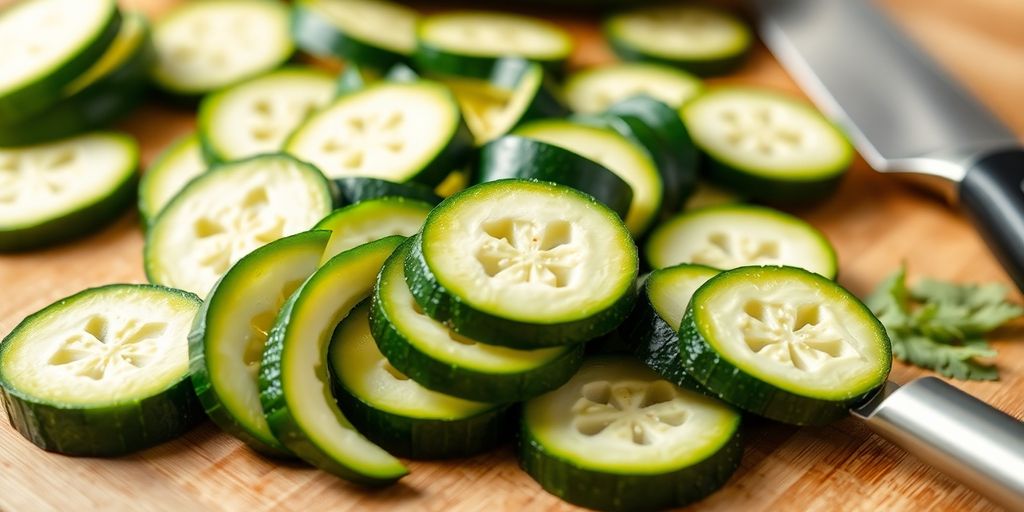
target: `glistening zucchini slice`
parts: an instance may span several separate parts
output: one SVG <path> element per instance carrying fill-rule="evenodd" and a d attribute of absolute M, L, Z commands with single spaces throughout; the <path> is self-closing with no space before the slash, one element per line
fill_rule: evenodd
<path fill-rule="evenodd" d="M 702 498 L 724 485 L 739 464 L 742 451 L 739 439 L 740 414 L 716 399 L 678 388 L 631 359 L 601 357 L 586 361 L 580 371 L 561 388 L 527 402 L 524 406 L 520 447 L 520 464 L 545 490 L 569 502 L 593 509 L 615 511 L 659 510 L 686 505 Z"/>
<path fill-rule="evenodd" d="M 453 170 L 462 166 L 473 147 L 472 136 L 464 123 L 457 103 L 449 90 L 438 82 L 416 81 L 408 83 L 378 83 L 342 96 L 329 106 L 312 116 L 294 132 L 286 145 L 286 151 L 319 167 L 328 177 L 335 178 L 354 176 L 374 177 L 399 182 L 413 180 L 429 185 L 436 185 Z"/>
<path fill-rule="evenodd" d="M 638 268 L 636 248 L 627 230 L 617 215 L 592 197 L 568 187 L 546 182 L 518 180 L 502 180 L 473 186 L 445 200 L 431 212 L 406 261 L 406 279 L 413 297 L 429 316 L 452 327 L 453 331 L 481 342 L 524 349 L 570 344 L 592 339 L 613 330 L 631 310 L 634 300 L 634 282 Z"/>
<path fill-rule="evenodd" d="M 168 93 L 179 96 L 194 97 L 250 78 L 277 67 L 290 57 L 294 49 L 290 35 L 288 7 L 276 1 L 264 0 L 206 0 L 201 2 L 190 2 L 182 4 L 157 21 L 154 27 L 154 42 L 157 52 L 157 63 L 151 75 L 155 84 Z"/>
<path fill-rule="evenodd" d="M 379 351 L 370 332 L 368 317 L 369 305 L 365 302 L 350 313 L 336 330 L 330 346 L 329 357 L 337 385 L 339 402 L 352 423 L 371 440 L 396 455 L 420 459 L 432 459 L 470 456 L 484 451 L 502 442 L 511 431 L 508 424 L 512 417 L 509 406 L 464 400 L 429 390 L 395 369 Z"/>
<path fill-rule="evenodd" d="M 392 236 L 411 236 L 419 232 L 426 218 L 434 206 L 425 202 L 398 197 L 388 196 L 364 201 L 336 210 L 316 224 L 314 229 L 331 231 L 331 236 L 323 257 L 324 262 L 343 252 L 373 241 Z"/>
<path fill-rule="evenodd" d="M 432 205 L 440 203 L 442 199 L 433 189 L 420 183 L 412 182 L 398 183 L 377 178 L 359 177 L 333 179 L 338 188 L 339 198 L 336 203 L 340 205 L 350 205 L 369 200 L 387 197 L 394 197 L 426 202 Z"/>
<path fill-rule="evenodd" d="M 311 114 L 325 105 L 335 96 L 335 78 L 328 73 L 312 68 L 291 67 L 277 70 L 211 94 L 202 100 L 198 114 L 198 132 L 207 160 L 211 162 L 223 162 L 280 150 L 289 134 Z"/>
<path fill-rule="evenodd" d="M 426 388 L 464 399 L 496 403 L 510 403 L 524 400 L 560 386 L 576 371 L 582 358 L 583 345 L 532 350 L 520 350 L 483 344 L 454 332 L 445 325 L 428 317 L 411 294 L 406 283 L 404 264 L 409 252 L 411 241 L 404 244 L 393 254 L 382 270 L 375 288 L 370 315 L 371 330 L 380 350 L 394 367 Z"/>
<path fill-rule="evenodd" d="M 269 154 L 221 165 L 194 179 L 165 207 L 148 231 L 144 251 L 145 272 L 151 282 L 187 290 L 205 297 L 215 283 L 236 262 L 255 249 L 280 238 L 307 230 L 331 210 L 332 194 L 331 185 L 316 168 L 281 154 Z"/>
<path fill-rule="evenodd" d="M 196 317 L 189 341 L 191 381 L 208 416 L 223 430 L 263 453 L 279 456 L 288 454 L 286 448 L 273 436 L 263 414 L 258 385 L 259 364 L 268 335 L 277 314 L 283 304 L 304 281 L 317 270 L 330 235 L 327 231 L 310 231 L 277 240 L 256 250 L 239 260 L 215 286 Z"/>
<path fill-rule="evenodd" d="M 805 221 L 785 213 L 765 207 L 735 204 L 702 208 L 686 212 L 667 221 L 656 228 L 647 241 L 645 255 L 650 266 L 656 269 L 683 263 L 696 263 L 724 270 L 751 265 L 786 265 L 804 268 L 831 279 L 836 276 L 838 268 L 835 250 L 823 234 Z"/>
<path fill-rule="evenodd" d="M 736 190 L 750 197 L 778 203 L 811 202 L 822 199 L 834 190 L 850 164 L 854 153 L 848 141 L 830 122 L 810 106 L 781 94 L 759 89 L 735 87 L 716 88 L 682 107 L 681 114 L 695 142 L 710 158 L 709 176 L 712 180 Z"/>
<path fill-rule="evenodd" d="M 663 102 L 673 108 L 678 109 L 682 104 L 703 91 L 703 84 L 697 77 L 672 67 L 651 63 L 620 63 L 580 71 L 570 76 L 565 85 L 565 95 L 570 108 L 577 113 L 596 114 L 605 111 L 615 103 L 637 95 L 645 95 Z"/>
<path fill-rule="evenodd" d="M 145 172 L 140 180 L 138 195 L 138 206 L 144 225 L 148 226 L 166 205 L 192 179 L 207 170 L 208 166 L 203 157 L 198 136 L 194 133 L 179 138 L 164 149 Z"/>
<path fill-rule="evenodd" d="M 24 250 L 70 240 L 91 232 L 105 225 L 128 207 L 132 200 L 139 157 L 137 144 L 127 136 L 112 133 L 96 132 L 45 144 L 15 148 L 0 149 L 0 251 Z"/>
<path fill-rule="evenodd" d="M 730 403 L 752 413 L 791 424 L 822 424 L 847 416 L 849 407 L 884 383 L 891 368 L 891 346 L 884 327 L 856 297 L 834 282 L 814 273 L 791 267 L 746 267 L 725 272 L 711 279 L 695 292 L 681 326 L 681 350 L 688 355 L 681 360 L 687 372 L 710 391 Z"/>
<path fill-rule="evenodd" d="M 384 450 L 366 439 L 349 423 L 335 401 L 327 356 L 332 334 L 337 326 L 358 304 L 369 296 L 376 276 L 385 260 L 402 241 L 402 237 L 392 237 L 364 245 L 336 256 L 322 267 L 299 287 L 279 312 L 261 359 L 259 378 L 262 407 L 271 431 L 291 452 L 313 465 L 339 477 L 367 485 L 382 485 L 392 483 L 409 472 L 404 465 Z"/>
<path fill-rule="evenodd" d="M 316 55 L 340 57 L 349 61 L 383 70 L 395 63 L 407 60 L 416 47 L 415 27 L 419 17 L 415 10 L 384 0 L 298 0 L 293 8 L 292 34 L 300 48 Z"/>
<path fill-rule="evenodd" d="M 0 395 L 14 429 L 44 450 L 83 456 L 113 456 L 147 448 L 182 434 L 203 416 L 188 381 L 188 358 L 187 337 L 189 326 L 201 303 L 193 294 L 151 285 L 111 285 L 84 291 L 61 300 L 27 317 L 0 343 Z"/>

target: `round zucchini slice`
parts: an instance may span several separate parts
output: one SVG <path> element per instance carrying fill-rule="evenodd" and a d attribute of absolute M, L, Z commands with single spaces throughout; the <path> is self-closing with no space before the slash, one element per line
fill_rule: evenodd
<path fill-rule="evenodd" d="M 165 92 L 182 97 L 195 97 L 237 83 L 275 68 L 288 60 L 294 49 L 289 28 L 289 8 L 282 3 L 268 0 L 206 0 L 201 2 L 188 2 L 180 5 L 156 22 L 154 29 L 154 42 L 157 54 L 157 63 L 151 74 L 153 82 Z"/>
<path fill-rule="evenodd" d="M 67 84 L 86 71 L 99 59 L 116 37 L 121 23 L 121 17 L 115 0 L 36 0 L 16 3 L 0 11 L 0 46 L 4 53 L 0 63 L 0 119 L 10 124 L 24 121 L 55 103 L 64 95 Z"/>
<path fill-rule="evenodd" d="M 565 120 L 542 120 L 528 123 L 514 130 L 512 134 L 540 141 L 567 149 L 602 165 L 616 174 L 629 185 L 633 193 L 633 199 L 625 221 L 631 233 L 636 237 L 643 235 L 660 213 L 664 188 L 662 178 L 654 161 L 645 149 L 614 130 Z"/>
<path fill-rule="evenodd" d="M 721 487 L 738 467 L 742 453 L 739 437 L 740 414 L 718 400 L 682 389 L 664 380 L 631 358 L 599 357 L 586 361 L 580 371 L 561 388 L 527 402 L 523 408 L 522 429 L 519 453 L 521 467 L 547 491 L 574 504 L 593 509 L 615 511 L 661 510 L 686 505 L 702 498 Z"/>
<path fill-rule="evenodd" d="M 681 112 L 695 142 L 710 158 L 709 178 L 753 198 L 779 203 L 808 202 L 823 199 L 835 189 L 851 163 L 854 153 L 850 144 L 839 130 L 810 106 L 784 95 L 761 89 L 724 87 L 710 91 L 684 106 Z"/>
<path fill-rule="evenodd" d="M 471 401 L 445 395 L 425 388 L 393 367 L 378 349 L 370 332 L 368 303 L 364 302 L 349 314 L 336 330 L 329 349 L 329 358 L 337 386 L 339 401 L 346 415 L 360 432 L 364 432 L 369 439 L 396 455 L 418 459 L 431 459 L 465 457 L 483 452 L 510 438 L 512 433 L 508 426 L 513 417 L 509 406 Z"/>
<path fill-rule="evenodd" d="M 299 48 L 316 55 L 339 57 L 348 61 L 384 70 L 394 63 L 406 61 L 416 48 L 415 29 L 419 16 L 414 10 L 385 0 L 298 0 L 293 8 L 292 33 Z"/>
<path fill-rule="evenodd" d="M 413 297 L 406 282 L 404 266 L 411 244 L 407 242 L 395 252 L 385 265 L 375 287 L 370 315 L 370 328 L 380 350 L 395 368 L 426 388 L 463 399 L 498 403 L 510 403 L 524 400 L 558 387 L 574 374 L 582 359 L 583 344 L 534 350 L 520 350 L 484 344 L 458 334 L 445 325 L 428 317 Z"/>
<path fill-rule="evenodd" d="M 512 135 L 502 137 L 484 146 L 480 153 L 480 162 L 475 175 L 475 180 L 480 183 L 510 178 L 535 179 L 566 185 L 591 195 L 614 211 L 622 218 L 627 218 L 633 196 L 632 188 L 618 175 L 600 164 L 561 147 L 536 140 Z"/>
<path fill-rule="evenodd" d="M 288 451 L 272 434 L 264 416 L 260 401 L 258 374 L 261 356 L 276 315 L 285 301 L 318 267 L 330 236 L 327 231 L 310 231 L 280 239 L 255 250 L 238 261 L 213 288 L 196 317 L 189 339 L 191 378 L 195 390 L 208 416 L 223 430 L 261 452 L 276 456 L 288 455 Z"/>
<path fill-rule="evenodd" d="M 711 279 L 695 292 L 680 329 L 681 350 L 688 355 L 681 362 L 691 376 L 723 400 L 752 413 L 782 422 L 800 425 L 828 423 L 846 416 L 850 407 L 864 398 L 885 382 L 891 367 L 891 347 L 885 328 L 859 299 L 836 283 L 817 274 L 793 267 L 747 267 L 725 272 Z"/>
<path fill-rule="evenodd" d="M 280 238 L 305 231 L 330 212 L 332 203 L 331 185 L 316 168 L 282 154 L 269 154 L 221 165 L 193 179 L 161 212 L 148 231 L 144 251 L 144 266 L 150 282 L 186 290 L 205 297 L 216 282 L 241 258 L 255 249 Z"/>
<path fill-rule="evenodd" d="M 310 115 L 328 103 L 335 96 L 335 78 L 326 72 L 311 68 L 290 67 L 274 71 L 227 88 L 207 96 L 200 103 L 198 115 L 198 131 L 206 159 L 211 162 L 223 162 L 281 150 L 288 135 Z"/>
<path fill-rule="evenodd" d="M 403 239 L 399 237 L 390 237 L 345 252 L 330 260 L 300 286 L 286 302 L 278 314 L 263 353 L 259 371 L 260 397 L 265 416 L 273 434 L 294 454 L 311 464 L 334 475 L 360 484 L 377 486 L 392 483 L 409 472 L 402 463 L 359 433 L 344 416 L 332 394 L 332 381 L 329 371 L 328 351 L 334 329 L 362 301 L 370 295 L 374 281 L 384 262 Z"/>
<path fill-rule="evenodd" d="M 418 233 L 433 206 L 425 202 L 397 197 L 389 196 L 364 201 L 336 210 L 315 225 L 314 229 L 332 231 L 331 237 L 324 252 L 323 261 L 327 261 L 336 255 L 366 243 L 392 236 L 411 236 Z"/>
<path fill-rule="evenodd" d="M 14 429 L 42 449 L 76 456 L 115 456 L 147 448 L 183 434 L 203 417 L 188 380 L 188 358 L 187 337 L 189 326 L 201 303 L 196 296 L 182 291 L 147 285 L 111 285 L 84 291 L 58 301 L 27 317 L 0 343 L 0 395 Z"/>
<path fill-rule="evenodd" d="M 138 206 L 144 225 L 148 226 L 179 191 L 190 181 L 207 170 L 208 166 L 204 160 L 198 136 L 194 133 L 179 138 L 163 150 L 142 176 L 139 185 Z"/>
<path fill-rule="evenodd" d="M 750 265 L 786 265 L 804 268 L 834 280 L 839 268 L 835 250 L 822 233 L 801 219 L 770 208 L 748 205 L 725 205 L 694 210 L 679 215 L 658 226 L 647 241 L 645 254 L 649 265 L 656 269 L 683 263 L 696 263 L 724 270 Z"/>
<path fill-rule="evenodd" d="M 606 35 L 614 50 L 623 60 L 636 61 L 651 61 L 674 65 L 698 75 L 717 75 L 729 72 L 740 65 L 751 47 L 753 38 L 750 28 L 742 21 L 731 14 L 721 10 L 703 6 L 677 5 L 644 7 L 623 12 L 607 19 L 604 26 Z"/>
<path fill-rule="evenodd" d="M 124 135 L 104 132 L 95 132 L 54 142 L 24 147 L 0 149 L 0 251 L 20 251 L 71 240 L 99 229 L 122 213 L 132 202 L 139 159 L 138 147 L 134 140 Z"/>
<path fill-rule="evenodd" d="M 634 285 L 638 267 L 636 247 L 617 214 L 584 193 L 554 183 L 519 180 L 503 180 L 476 185 L 445 200 L 431 212 L 405 263 L 406 279 L 413 297 L 430 317 L 450 325 L 453 331 L 483 343 L 528 349 L 570 344 L 591 340 L 610 331 L 623 321 L 635 302 Z"/>
<path fill-rule="evenodd" d="M 340 195 L 337 204 L 348 205 L 354 204 L 364 201 L 386 197 L 396 197 L 425 202 L 434 205 L 440 203 L 442 199 L 435 191 L 428 186 L 413 182 L 398 183 L 376 178 L 358 177 L 349 177 L 332 180 L 337 185 Z"/>
<path fill-rule="evenodd" d="M 570 76 L 565 85 L 565 94 L 568 105 L 575 112 L 585 114 L 595 114 L 603 112 L 614 104 L 631 97 L 639 95 L 645 95 L 660 101 L 673 108 L 677 109 L 690 99 L 701 93 L 704 87 L 700 79 L 684 71 L 671 67 L 653 63 L 631 62 L 633 63 L 621 63 L 583 70 Z"/>
<path fill-rule="evenodd" d="M 556 75 L 561 75 L 565 64 L 573 49 L 573 43 L 570 35 L 557 26 L 544 20 L 506 13 L 479 11 L 456 11 L 437 14 L 423 18 L 418 25 L 416 35 L 418 40 L 415 59 L 419 67 L 429 72 L 451 75 L 485 78 L 490 72 L 497 60 L 504 57 L 519 57 L 540 63 Z"/>
<path fill-rule="evenodd" d="M 319 167 L 331 178 L 354 176 L 373 177 L 398 182 L 413 180 L 432 186 L 437 184 L 453 170 L 462 166 L 473 147 L 472 136 L 462 119 L 457 102 L 445 86 L 437 82 L 417 81 L 409 83 L 378 83 L 341 97 L 324 109 L 313 115 L 293 133 L 286 145 L 286 151 Z"/>

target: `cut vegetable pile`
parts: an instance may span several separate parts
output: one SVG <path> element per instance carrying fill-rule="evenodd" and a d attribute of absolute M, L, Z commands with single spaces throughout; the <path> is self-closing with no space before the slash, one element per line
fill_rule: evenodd
<path fill-rule="evenodd" d="M 575 504 L 603 510 L 645 510 L 686 505 L 724 486 L 739 464 L 741 411 L 799 425 L 831 422 L 886 380 L 892 356 L 887 332 L 859 301 L 833 281 L 839 269 L 835 251 L 823 234 L 799 218 L 739 198 L 786 204 L 823 199 L 836 187 L 853 153 L 843 136 L 814 110 L 785 96 L 746 88 L 706 87 L 694 74 L 722 73 L 741 63 L 752 39 L 748 27 L 727 13 L 703 8 L 653 8 L 616 13 L 604 26 L 614 50 L 628 62 L 566 73 L 574 41 L 564 29 L 547 21 L 499 12 L 443 12 L 426 16 L 383 0 L 217 0 L 183 3 L 150 24 L 138 13 L 121 13 L 112 0 L 28 0 L 0 12 L 0 47 L 17 50 L 0 62 L 0 251 L 28 250 L 81 236 L 117 217 L 132 202 L 140 153 L 133 139 L 100 129 L 136 105 L 149 81 L 162 92 L 158 99 L 198 108 L 196 128 L 167 145 L 137 184 L 148 285 L 115 285 L 83 291 L 28 316 L 0 345 L 0 393 L 14 428 L 43 449 L 74 455 L 117 455 L 149 447 L 186 431 L 203 412 L 225 432 L 265 455 L 298 459 L 346 480 L 369 486 L 389 485 L 410 472 L 400 457 L 431 459 L 472 456 L 518 438 L 519 464 L 545 490 Z M 340 74 L 288 62 L 295 48 L 345 65 Z M 594 355 L 611 338 L 625 354 Z"/>

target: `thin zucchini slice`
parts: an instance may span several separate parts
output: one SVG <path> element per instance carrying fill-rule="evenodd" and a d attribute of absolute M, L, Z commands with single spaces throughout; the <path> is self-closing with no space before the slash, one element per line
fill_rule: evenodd
<path fill-rule="evenodd" d="M 196 317 L 189 338 L 190 367 L 192 384 L 207 414 L 220 428 L 259 451 L 270 455 L 283 456 L 289 452 L 272 434 L 263 414 L 258 383 L 259 364 L 270 331 L 277 313 L 285 301 L 318 267 L 330 236 L 327 231 L 310 231 L 280 239 L 255 250 L 238 261 L 213 288 Z"/>
<path fill-rule="evenodd" d="M 138 206 L 144 225 L 148 226 L 179 191 L 193 178 L 206 171 L 208 167 L 203 157 L 201 147 L 197 135 L 193 133 L 179 138 L 172 143 L 161 152 L 143 175 L 139 183 Z"/>
<path fill-rule="evenodd" d="M 700 386 L 684 369 L 680 360 L 680 342 L 678 332 L 685 312 L 694 292 L 709 279 L 721 272 L 717 269 L 695 264 L 683 264 L 656 270 L 646 278 L 637 306 L 629 320 L 628 336 L 634 353 L 641 361 L 664 378 L 681 387 L 699 390 Z"/>
<path fill-rule="evenodd" d="M 675 65 L 698 75 L 718 75 L 731 71 L 742 63 L 753 41 L 751 30 L 745 23 L 728 12 L 704 6 L 679 5 L 675 6 L 654 6 L 634 9 L 612 16 L 606 20 L 604 27 L 606 35 L 616 53 L 625 60 L 651 61 Z"/>
<path fill-rule="evenodd" d="M 86 71 L 67 84 L 60 99 L 55 103 L 22 122 L 14 122 L 0 115 L 0 146 L 22 146 L 52 141 L 81 133 L 104 126 L 131 110 L 141 101 L 147 82 L 148 69 L 154 59 L 148 22 L 140 13 L 125 13 L 117 36 L 98 60 Z"/>
<path fill-rule="evenodd" d="M 198 131 L 206 159 L 211 162 L 223 162 L 281 150 L 288 135 L 310 115 L 328 103 L 335 95 L 335 78 L 320 69 L 292 67 L 273 71 L 206 96 L 200 104 L 198 115 Z"/>
<path fill-rule="evenodd" d="M 0 119 L 9 124 L 24 121 L 58 101 L 64 95 L 67 84 L 86 71 L 99 59 L 116 37 L 121 23 L 120 13 L 114 0 L 37 0 L 16 3 L 0 11 L 0 46 L 3 50 L 3 57 L 0 61 Z"/>
<path fill-rule="evenodd" d="M 513 417 L 509 406 L 464 400 L 429 390 L 395 369 L 379 351 L 370 332 L 368 303 L 364 302 L 349 314 L 336 330 L 328 353 L 337 386 L 338 399 L 348 419 L 371 440 L 396 455 L 419 459 L 466 457 L 483 452 L 510 438 L 512 433 L 508 425 Z"/>
<path fill-rule="evenodd" d="M 398 197 L 388 196 L 364 201 L 336 210 L 315 225 L 314 229 L 331 231 L 332 235 L 323 256 L 324 262 L 343 252 L 373 241 L 392 236 L 411 236 L 418 233 L 433 206 L 425 202 Z"/>
<path fill-rule="evenodd" d="M 574 504 L 598 510 L 621 511 L 658 510 L 681 506 L 697 501 L 724 485 L 738 466 L 742 452 L 739 437 L 740 415 L 733 409 L 715 399 L 676 387 L 632 359 L 609 357 L 589 359 L 569 382 L 557 390 L 527 402 L 524 407 L 519 452 L 521 467 L 547 491 Z"/>
<path fill-rule="evenodd" d="M 623 218 L 627 217 L 633 197 L 632 188 L 618 175 L 602 165 L 562 147 L 523 137 L 511 135 L 502 137 L 484 146 L 480 153 L 480 160 L 474 180 L 480 183 L 510 178 L 535 179 L 552 182 L 572 187 L 590 195 L 610 208 Z"/>
<path fill-rule="evenodd" d="M 793 267 L 746 267 L 725 272 L 711 279 L 695 292 L 680 329 L 681 350 L 688 355 L 681 362 L 690 375 L 723 400 L 752 413 L 783 422 L 795 424 L 823 424 L 846 416 L 849 408 L 885 382 L 891 367 L 891 346 L 884 327 L 861 301 L 836 283 L 817 274 Z"/>
<path fill-rule="evenodd" d="M 280 238 L 307 230 L 332 210 L 332 185 L 316 168 L 282 154 L 269 154 L 221 165 L 193 179 L 161 212 L 148 231 L 144 251 L 144 266 L 150 282 L 187 290 L 204 298 L 216 282 L 241 258 L 255 249 Z"/>
<path fill-rule="evenodd" d="M 637 95 L 646 95 L 677 109 L 690 99 L 701 93 L 704 88 L 700 79 L 684 71 L 671 67 L 653 63 L 631 62 L 633 63 L 621 63 L 583 70 L 570 76 L 565 85 L 566 101 L 574 112 L 585 114 L 596 114 L 605 111 L 615 103 Z"/>
<path fill-rule="evenodd" d="M 305 51 L 322 56 L 333 56 L 379 69 L 385 69 L 394 63 L 406 61 L 416 48 L 415 28 L 419 15 L 412 9 L 384 0 L 297 0 L 293 9 L 292 32 L 298 46 Z"/>
<path fill-rule="evenodd" d="M 457 103 L 449 90 L 443 84 L 427 81 L 418 81 L 410 83 L 381 82 L 344 96 L 311 117 L 295 131 L 286 144 L 286 151 L 319 167 L 328 177 L 337 178 L 352 176 L 374 177 L 399 182 L 413 180 L 429 185 L 436 185 L 451 171 L 462 166 L 473 146 L 472 136 L 462 119 Z"/>
<path fill-rule="evenodd" d="M 561 75 L 565 63 L 573 49 L 573 42 L 569 34 L 557 26 L 544 20 L 502 12 L 472 11 L 457 11 L 438 14 L 423 18 L 418 25 L 416 34 L 418 41 L 414 60 L 421 69 L 434 73 L 481 78 L 487 77 L 496 60 L 505 57 L 520 57 L 540 63 L 556 75 Z"/>
<path fill-rule="evenodd" d="M 402 237 L 392 237 L 364 245 L 341 254 L 330 260 L 300 286 L 280 310 L 262 355 L 259 378 L 262 408 L 272 432 L 291 452 L 314 466 L 344 479 L 367 485 L 383 485 L 391 483 L 408 473 L 407 468 L 387 452 L 364 437 L 351 425 L 337 405 L 331 389 L 332 381 L 328 368 L 328 349 L 335 328 L 358 304 L 369 296 L 376 276 L 385 260 L 402 241 Z"/>
<path fill-rule="evenodd" d="M 58 301 L 27 317 L 0 343 L 0 394 L 13 428 L 44 450 L 79 456 L 113 456 L 144 449 L 181 435 L 203 417 L 188 379 L 187 330 L 201 303 L 196 296 L 182 291 L 147 285 L 111 285 L 83 291 Z"/>
<path fill-rule="evenodd" d="M 124 135 L 104 132 L 94 132 L 54 142 L 24 147 L 0 149 L 0 251 L 25 250 L 70 240 L 92 232 L 104 226 L 123 212 L 132 202 L 139 159 L 138 146 L 134 140 Z"/>
<path fill-rule="evenodd" d="M 634 304 L 634 283 L 638 266 L 636 248 L 619 216 L 590 196 L 571 188 L 547 182 L 518 180 L 503 180 L 476 185 L 445 200 L 431 212 L 406 261 L 406 279 L 413 297 L 430 317 L 450 325 L 455 332 L 484 343 L 527 349 L 570 344 L 589 340 L 609 332 L 622 322 Z"/>
<path fill-rule="evenodd" d="M 574 374 L 582 359 L 583 345 L 531 350 L 520 350 L 484 344 L 458 334 L 445 325 L 428 317 L 413 297 L 406 282 L 404 266 L 411 245 L 408 241 L 394 253 L 382 270 L 375 288 L 370 315 L 370 328 L 380 350 L 393 367 L 426 388 L 463 399 L 495 403 L 510 403 L 524 400 L 558 387 Z"/>
<path fill-rule="evenodd" d="M 435 205 L 441 202 L 442 198 L 430 187 L 414 182 L 398 183 L 376 178 L 358 177 L 333 179 L 338 188 L 340 196 L 338 203 L 344 205 L 355 204 L 363 201 L 387 197 L 398 197 L 420 201 Z"/>
<path fill-rule="evenodd" d="M 544 120 L 528 123 L 514 130 L 513 134 L 556 145 L 581 155 L 604 166 L 616 174 L 632 188 L 634 198 L 624 221 L 635 238 L 644 234 L 660 213 L 664 186 L 656 164 L 645 149 L 612 129 L 586 125 L 565 120 Z"/>
<path fill-rule="evenodd" d="M 833 279 L 838 271 L 836 252 L 825 236 L 819 231 L 801 219 L 770 208 L 748 205 L 724 205 L 693 210 L 677 216 L 658 226 L 648 239 L 645 252 L 649 265 L 656 269 L 683 263 L 696 263 L 723 270 L 752 265 L 786 265 L 800 267 Z"/>
<path fill-rule="evenodd" d="M 822 199 L 835 189 L 851 163 L 854 154 L 851 146 L 842 133 L 812 107 L 782 94 L 764 90 L 738 87 L 724 87 L 710 91 L 684 106 L 681 112 L 695 142 L 710 158 L 709 178 L 753 198 L 782 203 L 809 202 Z"/>
<path fill-rule="evenodd" d="M 180 5 L 156 22 L 154 29 L 154 42 L 157 53 L 157 63 L 151 75 L 155 84 L 163 90 L 175 96 L 193 97 L 240 82 L 275 68 L 288 60 L 294 49 L 289 30 L 289 9 L 282 3 L 269 0 L 206 0 L 201 2 L 188 2 Z"/>

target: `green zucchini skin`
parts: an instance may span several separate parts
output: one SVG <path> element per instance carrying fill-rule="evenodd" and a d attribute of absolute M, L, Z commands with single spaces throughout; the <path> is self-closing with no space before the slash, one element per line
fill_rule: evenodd
<path fill-rule="evenodd" d="M 632 188 L 617 175 L 603 166 L 595 162 L 563 148 L 535 140 L 513 135 L 507 135 L 488 143 L 481 149 L 479 161 L 475 174 L 476 183 L 481 183 L 509 178 L 534 179 L 553 182 L 568 186 L 589 194 L 617 213 L 621 218 L 625 218 L 633 198 Z"/>
<path fill-rule="evenodd" d="M 293 4 L 291 19 L 291 31 L 297 47 L 315 55 L 339 57 L 358 64 L 384 70 L 393 64 L 408 61 L 409 56 L 363 42 L 344 33 L 338 27 L 301 3 Z"/>
<path fill-rule="evenodd" d="M 702 77 L 713 77 L 727 74 L 739 68 L 747 59 L 749 52 L 749 48 L 743 52 L 729 57 L 711 60 L 694 59 L 680 60 L 661 58 L 642 52 L 619 40 L 606 30 L 606 39 L 616 55 L 624 61 L 634 61 L 649 62 L 674 66 Z"/>
<path fill-rule="evenodd" d="M 423 201 L 432 205 L 440 204 L 442 198 L 436 194 L 432 188 L 415 182 L 397 183 L 382 179 L 366 177 L 344 177 L 331 180 L 337 185 L 339 195 L 335 202 L 336 208 L 368 200 L 384 197 L 401 197 L 416 200 Z"/>
<path fill-rule="evenodd" d="M 491 80 L 500 64 L 506 57 L 478 56 L 458 54 L 447 51 L 420 40 L 412 60 L 418 68 L 429 73 L 441 75 L 457 76 L 487 80 Z M 531 59 L 530 62 L 535 62 L 541 65 L 545 71 L 555 77 L 564 76 L 565 60 L 535 60 Z"/>
<path fill-rule="evenodd" d="M 846 172 L 841 172 L 823 179 L 812 179 L 802 180 L 790 178 L 774 179 L 753 174 L 732 166 L 709 153 L 705 153 L 706 157 L 705 172 L 711 181 L 750 198 L 778 205 L 813 204 L 831 196 L 839 187 Z"/>

